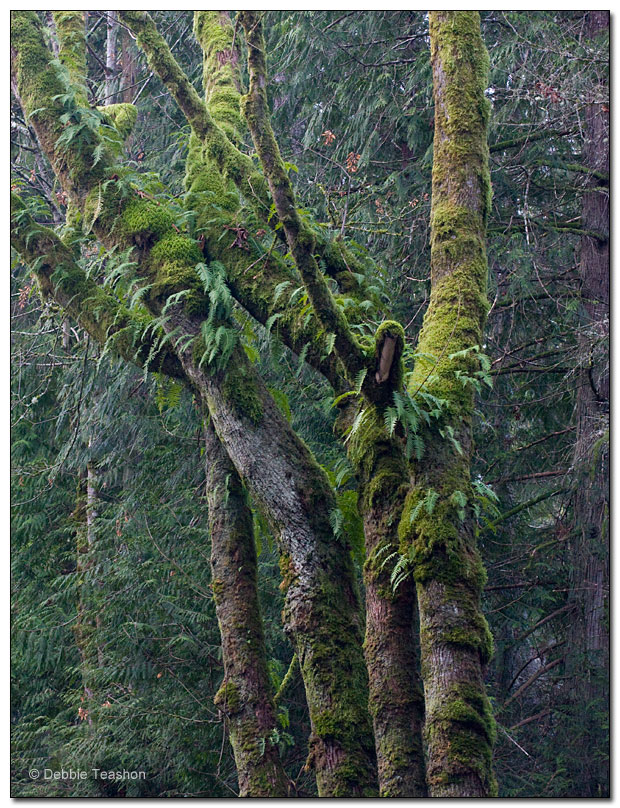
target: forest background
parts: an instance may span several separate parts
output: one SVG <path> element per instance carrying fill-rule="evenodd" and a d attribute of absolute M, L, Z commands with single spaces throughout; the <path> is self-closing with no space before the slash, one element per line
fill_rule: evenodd
<path fill-rule="evenodd" d="M 369 602 L 411 604 L 417 586 L 423 620 L 426 573 L 406 529 L 381 547 L 368 542 L 379 523 L 373 485 L 378 459 L 363 446 L 363 399 L 381 411 L 382 443 L 422 474 L 427 458 L 469 463 L 467 487 L 452 487 L 446 518 L 439 485 L 428 481 L 414 502 L 383 488 L 380 497 L 423 534 L 425 520 L 468 524 L 486 570 L 481 605 L 493 638 L 493 656 L 476 651 L 496 729 L 484 735 L 494 760 L 447 761 L 426 732 L 427 768 L 409 788 L 440 788 L 441 766 L 474 770 L 485 792 L 514 797 L 601 797 L 609 794 L 609 193 L 609 15 L 605 12 L 480 12 L 480 27 L 489 55 L 489 167 L 494 196 L 485 214 L 489 304 L 482 341 L 436 353 L 430 368 L 420 335 L 432 293 L 433 173 L 438 176 L 428 14 L 420 11 L 266 13 L 267 103 L 301 226 L 313 228 L 320 274 L 343 321 L 313 337 L 322 291 L 281 207 L 264 135 L 269 127 L 237 112 L 241 88 L 260 114 L 260 64 L 252 65 L 252 19 L 217 20 L 224 40 L 191 12 L 151 12 L 154 23 L 230 143 L 254 157 L 249 169 L 271 181 L 265 215 L 246 202 L 257 190 L 223 168 L 224 185 L 208 186 L 195 166 L 199 125 L 167 64 L 161 65 L 143 19 L 90 10 L 84 20 L 63 12 L 14 15 L 10 183 L 16 196 L 11 270 L 12 364 L 12 792 L 14 796 L 251 796 L 268 765 L 269 793 L 311 796 L 348 787 L 327 776 L 330 733 L 346 735 L 342 722 L 323 732 L 313 708 L 322 684 L 300 650 L 305 642 L 290 595 L 296 585 L 294 557 L 258 479 L 266 469 L 239 470 L 250 427 L 241 436 L 211 416 L 228 453 L 223 453 L 203 409 L 214 378 L 232 378 L 230 396 L 256 421 L 245 364 L 261 380 L 293 442 L 287 456 L 317 459 L 305 471 L 317 486 L 309 511 L 326 502 L 327 529 L 342 551 L 341 564 L 368 613 Z M 106 193 L 112 180 L 154 212 L 167 209 L 175 235 L 168 242 L 199 271 L 145 284 L 134 264 L 162 244 L 137 223 L 128 242 L 112 243 L 105 229 Z M 257 698 L 271 717 L 265 732 L 233 698 L 239 638 L 227 620 L 226 592 L 234 591 L 251 606 L 242 615 L 260 652 Z M 187 290 L 210 299 L 192 390 L 174 356 L 176 305 L 189 306 Z M 33 45 L 26 26 L 41 33 L 58 87 L 49 94 L 60 128 L 52 139 L 20 55 Z M 458 386 L 471 398 L 472 444 L 442 415 L 443 393 L 427 383 L 433 367 L 449 360 Z M 376 352 L 378 380 L 393 342 L 398 359 L 387 358 L 390 397 L 380 401 L 361 368 L 341 368 L 348 338 Z M 46 768 L 145 770 L 145 781 L 41 782 L 28 774 Z M 383 796 L 402 775 L 390 774 L 380 703 L 370 702 Z M 381 625 L 365 644 L 371 692 L 384 650 Z M 213 546 L 231 512 L 252 546 Z M 319 605 L 323 619 L 351 620 L 337 605 L 339 583 Z M 76 204 L 87 152 L 102 171 Z M 361 624 L 339 651 L 343 660 L 361 656 Z M 54 264 L 39 249 L 42 225 L 55 231 Z M 253 282 L 267 263 L 273 269 L 266 303 Z M 372 793 L 372 754 L 347 740 L 360 758 Z M 434 715 L 427 702 L 427 715 L 458 734 L 468 721 Z M 110 300 L 123 307 L 125 320 L 106 319 Z M 68 269 L 70 263 L 91 286 L 86 296 Z M 484 635 L 473 586 L 471 620 Z M 393 379 L 400 352 L 408 377 Z M 233 564 L 215 575 L 213 563 Z"/>

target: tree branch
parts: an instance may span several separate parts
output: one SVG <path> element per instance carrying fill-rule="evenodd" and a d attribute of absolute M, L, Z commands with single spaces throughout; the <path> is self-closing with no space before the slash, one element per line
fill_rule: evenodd
<path fill-rule="evenodd" d="M 120 303 L 115 296 L 90 280 L 78 265 L 70 248 L 66 246 L 52 230 L 37 223 L 28 212 L 23 202 L 16 194 L 11 193 L 12 226 L 11 231 L 11 245 L 30 267 L 37 280 L 43 297 L 51 297 L 58 303 L 102 346 L 112 339 L 113 350 L 128 361 L 151 370 L 160 372 L 189 384 L 188 380 L 176 355 L 168 347 L 156 348 L 158 333 L 151 331 L 152 336 L 145 339 L 144 334 L 148 326 L 148 319 L 138 317 Z"/>
<path fill-rule="evenodd" d="M 335 335 L 335 348 L 345 368 L 349 382 L 354 383 L 359 372 L 368 366 L 368 357 L 351 332 L 342 311 L 336 304 L 314 257 L 315 239 L 311 230 L 302 220 L 297 209 L 294 193 L 274 135 L 269 116 L 266 91 L 267 83 L 264 40 L 260 16 L 254 12 L 246 11 L 240 13 L 240 20 L 245 32 L 249 50 L 248 59 L 250 78 L 249 92 L 245 99 L 245 117 L 265 173 L 279 218 L 285 232 L 290 250 L 316 313 L 325 331 Z"/>

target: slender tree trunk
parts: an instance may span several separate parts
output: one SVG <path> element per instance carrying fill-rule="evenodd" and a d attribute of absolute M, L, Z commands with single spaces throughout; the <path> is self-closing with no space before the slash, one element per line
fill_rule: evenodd
<path fill-rule="evenodd" d="M 366 630 L 364 647 L 369 679 L 369 706 L 373 720 L 381 797 L 426 797 L 425 766 L 422 745 L 422 729 L 424 714 L 424 700 L 419 673 L 419 651 L 417 637 L 417 602 L 414 581 L 409 577 L 394 591 L 390 578 L 393 565 L 385 563 L 390 555 L 398 551 L 397 527 L 405 499 L 404 477 L 395 474 L 393 465 L 387 477 L 383 477 L 377 499 L 360 506 L 364 525 L 366 556 L 364 575 L 366 598 Z M 379 467 L 367 482 L 362 481 L 360 493 L 363 499 L 383 470 Z M 382 450 L 375 444 L 375 453 L 380 456 Z M 389 452 L 390 461 L 395 456 Z"/>
<path fill-rule="evenodd" d="M 78 479 L 76 505 L 73 515 L 76 522 L 76 568 L 80 581 L 77 608 L 77 618 L 75 626 L 75 640 L 80 655 L 83 692 L 79 714 L 79 718 L 92 724 L 91 709 L 91 701 L 93 697 L 92 672 L 96 664 L 96 654 L 92 654 L 95 628 L 93 621 L 88 615 L 87 595 L 88 587 L 85 587 L 84 581 L 92 562 L 89 550 L 87 518 L 87 484 L 84 474 Z"/>
<path fill-rule="evenodd" d="M 117 12 L 108 10 L 107 15 L 106 63 L 105 68 L 105 76 L 104 105 L 110 105 L 115 103 L 115 89 L 117 78 L 117 44 L 118 22 Z"/>
<path fill-rule="evenodd" d="M 421 389 L 445 401 L 441 421 L 424 432 L 424 456 L 414 466 L 414 478 L 401 521 L 401 538 L 410 545 L 419 599 L 421 654 L 426 707 L 427 782 L 432 797 L 483 797 L 496 793 L 491 764 L 495 727 L 483 680 L 484 668 L 492 653 L 492 640 L 479 603 L 485 575 L 477 547 L 470 468 L 472 440 L 473 391 L 463 380 L 480 369 L 477 357 L 487 310 L 485 232 L 490 196 L 486 132 L 489 107 L 484 95 L 487 84 L 488 56 L 481 38 L 478 12 L 430 12 L 430 30 L 435 112 L 433 191 L 431 218 L 431 297 L 417 348 L 419 356 L 409 385 L 413 396 Z"/>
<path fill-rule="evenodd" d="M 609 242 L 584 235 L 581 240 L 580 273 L 581 291 L 578 382 L 576 408 L 576 438 L 573 462 L 575 489 L 572 500 L 575 525 L 575 538 L 571 543 L 573 587 L 571 597 L 577 608 L 577 619 L 571 629 L 569 669 L 574 677 L 575 717 L 586 743 L 581 770 L 574 779 L 579 782 L 580 797 L 609 796 L 609 763 L 607 755 L 608 734 L 604 727 L 609 695 L 609 350 Z M 609 112 L 607 92 L 608 74 L 606 70 L 599 82 L 594 84 L 585 109 L 585 139 L 582 163 L 605 177 L 609 173 Z M 609 182 L 592 176 L 583 195 L 582 210 L 582 229 L 607 235 L 609 231 Z M 593 45 L 601 36 L 609 35 L 609 11 L 593 11 L 586 14 L 586 33 Z"/>
<path fill-rule="evenodd" d="M 381 409 L 373 405 L 365 409 L 361 422 L 347 442 L 349 456 L 356 471 L 359 488 L 358 506 L 364 525 L 366 560 L 363 568 L 366 598 L 366 631 L 364 647 L 369 679 L 369 707 L 373 719 L 381 797 L 426 797 L 425 767 L 422 745 L 422 728 L 424 713 L 424 701 L 419 672 L 417 601 L 414 580 L 409 576 L 394 590 L 391 577 L 399 547 L 398 526 L 408 489 L 408 470 L 402 451 L 396 440 L 388 436 Z M 399 367 L 403 341 L 401 335 L 392 381 L 402 380 L 402 371 Z M 339 427 L 345 434 L 358 409 L 350 413 L 342 412 Z"/>
<path fill-rule="evenodd" d="M 273 735 L 277 725 L 276 714 L 267 668 L 266 654 L 257 588 L 257 564 L 253 531 L 253 518 L 241 480 L 209 422 L 205 427 L 205 452 L 211 548 L 212 585 L 221 637 L 225 675 L 215 701 L 227 718 L 239 783 L 239 795 L 243 797 L 286 797 L 288 793 L 287 780 Z"/>

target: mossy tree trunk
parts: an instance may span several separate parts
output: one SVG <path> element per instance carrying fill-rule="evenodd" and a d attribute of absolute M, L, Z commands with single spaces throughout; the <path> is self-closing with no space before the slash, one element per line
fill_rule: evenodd
<path fill-rule="evenodd" d="M 329 519 L 336 502 L 326 476 L 281 413 L 240 347 L 234 350 L 225 369 L 200 365 L 205 348 L 201 329 L 210 303 L 194 267 L 204 260 L 197 242 L 180 233 L 168 208 L 123 190 L 119 180 L 103 184 L 104 177 L 115 174 L 114 153 L 104 151 L 99 162 L 92 159 L 96 142 L 91 129 L 88 139 L 71 148 L 58 149 L 56 143 L 62 134 L 60 96 L 64 89 L 51 67 L 39 21 L 33 12 L 13 13 L 13 64 L 18 90 L 26 115 L 31 115 L 36 134 L 61 183 L 95 235 L 108 248 L 132 249 L 141 279 L 151 287 L 144 301 L 152 317 L 159 317 L 172 294 L 184 292 L 183 301 L 167 306 L 167 320 L 162 325 L 189 381 L 209 408 L 217 434 L 256 503 L 266 512 L 279 543 L 287 588 L 285 622 L 298 655 L 312 719 L 311 758 L 315 765 L 319 792 L 325 796 L 362 796 L 376 793 L 376 772 L 372 732 L 367 709 L 368 689 L 361 642 L 361 616 L 349 546 L 335 537 Z M 88 316 L 87 296 L 92 286 L 77 272 L 70 281 L 71 303 Z M 103 312 L 92 317 L 94 324 L 109 313 L 106 302 Z"/>
<path fill-rule="evenodd" d="M 394 590 L 391 574 L 399 547 L 398 527 L 409 486 L 407 466 L 399 440 L 388 435 L 384 422 L 384 405 L 392 402 L 392 392 L 402 386 L 402 352 L 405 336 L 399 323 L 383 323 L 377 334 L 375 351 L 378 374 L 386 344 L 394 343 L 386 378 L 383 402 L 365 407 L 358 426 L 347 441 L 348 453 L 356 472 L 359 487 L 358 506 L 364 525 L 365 547 L 364 579 L 366 599 L 366 630 L 364 648 L 369 677 L 369 704 L 374 726 L 381 797 L 425 797 L 427 792 L 422 741 L 424 702 L 419 672 L 419 655 L 417 601 L 414 580 L 409 576 Z M 341 430 L 353 416 L 344 410 L 341 416 Z"/>
<path fill-rule="evenodd" d="M 490 196 L 486 132 L 489 106 L 484 94 L 487 84 L 488 56 L 481 38 L 478 12 L 430 12 L 430 31 L 435 109 L 433 179 L 431 219 L 431 297 L 418 344 L 418 359 L 410 382 L 412 394 L 424 386 L 428 392 L 445 401 L 443 417 L 438 425 L 425 430 L 423 459 L 415 464 L 413 483 L 401 521 L 401 537 L 413 560 L 419 602 L 421 651 L 426 710 L 427 779 L 431 797 L 485 797 L 496 792 L 491 764 L 495 727 L 484 685 L 484 669 L 492 651 L 492 640 L 479 603 L 485 575 L 477 548 L 470 469 L 474 386 L 469 381 L 480 370 L 478 358 L 487 308 L 485 232 Z"/>
<path fill-rule="evenodd" d="M 412 582 L 408 581 L 397 594 L 392 591 L 389 572 L 382 564 L 386 556 L 397 551 L 397 527 L 407 485 L 407 469 L 401 447 L 388 436 L 383 420 L 384 409 L 393 403 L 392 394 L 402 386 L 402 352 L 405 334 L 397 322 L 383 322 L 376 334 L 374 353 L 367 353 L 357 340 L 335 301 L 315 259 L 316 239 L 310 227 L 299 216 L 293 188 L 289 180 L 270 121 L 267 99 L 267 75 L 265 45 L 260 12 L 245 12 L 239 16 L 247 39 L 250 82 L 248 95 L 243 99 L 244 113 L 292 254 L 322 330 L 333 335 L 333 344 L 346 378 L 351 383 L 362 374 L 364 398 L 363 423 L 349 449 L 360 483 L 359 505 L 364 524 L 367 559 L 364 570 L 366 590 L 366 627 L 365 652 L 370 684 L 370 708 L 373 718 L 381 796 L 412 797 L 425 795 L 424 767 L 420 734 L 423 712 L 413 631 L 415 612 L 415 598 Z"/>
<path fill-rule="evenodd" d="M 253 531 L 253 518 L 242 482 L 211 425 L 207 423 L 205 427 L 205 453 L 211 549 L 212 588 L 221 637 L 224 668 L 224 680 L 214 700 L 226 717 L 237 770 L 240 797 L 286 797 L 288 793 L 287 778 L 281 763 L 277 744 L 274 739 L 277 725 L 276 713 L 268 674 L 262 622 L 257 592 L 257 563 Z"/>
<path fill-rule="evenodd" d="M 373 720 L 381 797 L 426 797 L 425 767 L 422 745 L 422 729 L 424 713 L 424 701 L 419 672 L 417 601 L 413 578 L 405 579 L 395 591 L 392 584 L 390 559 L 398 550 L 398 525 L 408 489 L 405 464 L 399 447 L 386 434 L 379 413 L 371 409 L 365 417 L 381 431 L 368 444 L 367 454 L 359 454 L 359 440 L 351 448 L 359 482 L 359 508 L 364 527 L 366 558 L 364 565 L 364 578 L 366 601 L 366 627 L 364 648 L 369 677 L 369 706 Z"/>

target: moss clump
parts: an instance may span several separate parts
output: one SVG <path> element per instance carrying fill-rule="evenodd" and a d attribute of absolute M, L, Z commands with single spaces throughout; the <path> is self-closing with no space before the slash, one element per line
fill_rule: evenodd
<path fill-rule="evenodd" d="M 216 605 L 218 604 L 219 599 L 223 593 L 225 584 L 222 580 L 214 578 L 211 583 L 211 587 Z"/>
<path fill-rule="evenodd" d="M 121 216 L 121 228 L 124 235 L 128 237 L 133 237 L 143 235 L 147 236 L 154 240 L 173 230 L 173 220 L 171 214 L 162 206 L 150 200 L 134 199 L 126 205 Z"/>
<path fill-rule="evenodd" d="M 233 407 L 238 414 L 248 420 L 252 425 L 257 426 L 263 421 L 263 408 L 255 378 L 249 371 L 244 361 L 237 364 L 233 361 L 228 366 L 222 388 L 223 396 Z"/>
<path fill-rule="evenodd" d="M 134 129 L 137 119 L 138 112 L 137 107 L 129 103 L 121 103 L 97 108 L 117 131 L 122 140 L 126 140 Z"/>
<path fill-rule="evenodd" d="M 241 701 L 238 686 L 229 680 L 224 680 L 214 697 L 214 704 L 219 707 L 225 712 L 231 714 L 238 712 L 241 707 Z"/>
<path fill-rule="evenodd" d="M 202 260 L 202 254 L 196 241 L 174 231 L 165 235 L 158 241 L 153 246 L 150 253 L 150 260 L 155 264 L 159 263 L 168 264 L 173 263 L 194 265 L 198 263 Z"/>
<path fill-rule="evenodd" d="M 279 587 L 282 592 L 286 593 L 292 582 L 297 575 L 293 561 L 291 557 L 285 553 L 281 553 L 279 559 L 279 564 L 282 580 Z"/>

